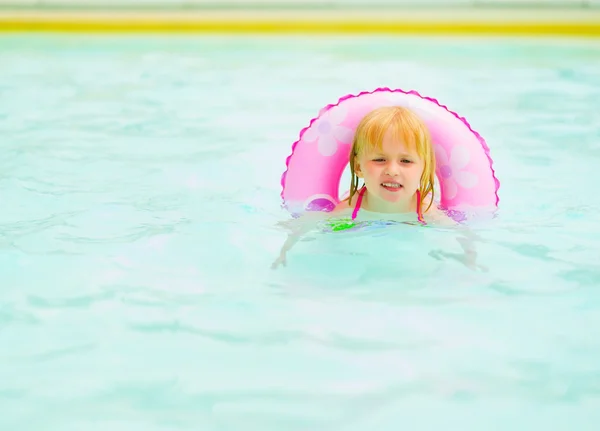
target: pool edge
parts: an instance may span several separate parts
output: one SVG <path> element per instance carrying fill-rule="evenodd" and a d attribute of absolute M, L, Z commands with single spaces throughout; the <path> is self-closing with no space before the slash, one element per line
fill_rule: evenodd
<path fill-rule="evenodd" d="M 294 11 L 285 10 L 273 11 L 164 10 L 160 11 L 110 10 L 0 10 L 0 33 L 30 32 L 79 33 L 216 33 L 239 34 L 250 33 L 263 34 L 382 35 L 444 35 L 600 37 L 600 9 L 537 10 L 517 9 L 412 9 L 369 11 L 310 10 Z"/>

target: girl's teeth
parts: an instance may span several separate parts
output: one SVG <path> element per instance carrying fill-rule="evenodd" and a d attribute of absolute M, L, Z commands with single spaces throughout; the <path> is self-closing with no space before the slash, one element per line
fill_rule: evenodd
<path fill-rule="evenodd" d="M 386 187 L 397 188 L 401 187 L 401 185 L 396 183 L 382 183 L 382 185 Z"/>

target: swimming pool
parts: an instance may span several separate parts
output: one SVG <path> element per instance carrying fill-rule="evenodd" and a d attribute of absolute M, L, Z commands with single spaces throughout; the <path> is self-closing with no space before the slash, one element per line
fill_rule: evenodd
<path fill-rule="evenodd" d="M 595 429 L 600 418 L 600 293 L 598 195 L 600 152 L 600 47 L 595 41 L 445 38 L 176 37 L 48 36 L 0 37 L 0 194 L 2 201 L 0 216 L 0 428 L 30 430 L 352 430 L 443 429 Z M 443 254 L 461 253 L 454 231 L 404 226 L 356 233 L 316 234 L 299 243 L 288 255 L 288 267 L 270 270 L 286 234 L 275 223 L 288 217 L 279 207 L 279 180 L 293 140 L 320 108 L 344 95 L 382 86 L 414 89 L 438 99 L 465 117 L 489 142 L 500 182 L 500 211 L 495 219 L 477 221 L 479 262 L 489 270 L 472 270 Z"/>

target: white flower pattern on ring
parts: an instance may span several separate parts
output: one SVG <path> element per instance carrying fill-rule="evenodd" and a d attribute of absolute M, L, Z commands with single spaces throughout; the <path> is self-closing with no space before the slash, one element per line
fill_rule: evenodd
<path fill-rule="evenodd" d="M 338 141 L 346 143 L 350 143 L 353 133 L 351 129 L 340 125 L 346 118 L 347 112 L 345 107 L 339 106 L 333 108 L 319 117 L 303 135 L 303 140 L 307 142 L 313 142 L 318 139 L 317 147 L 320 154 L 326 157 L 332 156 L 337 152 L 338 146 Z"/>
<path fill-rule="evenodd" d="M 463 145 L 457 145 L 452 148 L 450 157 L 441 146 L 437 146 L 435 152 L 440 174 L 445 183 L 445 194 L 448 199 L 454 199 L 458 193 L 458 187 L 469 189 L 475 187 L 479 181 L 477 175 L 461 169 L 466 167 L 470 161 L 470 154 L 468 148 Z"/>

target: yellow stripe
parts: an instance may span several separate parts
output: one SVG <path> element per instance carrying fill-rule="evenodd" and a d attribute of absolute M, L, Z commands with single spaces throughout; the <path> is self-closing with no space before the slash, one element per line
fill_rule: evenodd
<path fill-rule="evenodd" d="M 474 35 L 553 36 L 573 36 L 600 37 L 600 22 L 477 22 L 373 21 L 364 21 L 352 20 L 346 21 L 306 20 L 225 20 L 180 20 L 142 19 L 125 20 L 121 19 L 111 20 L 74 20 L 55 18 L 36 19 L 18 18 L 0 18 L 0 32 L 50 32 L 73 33 L 85 32 L 102 33 L 248 33 L 271 34 L 387 34 Z"/>

